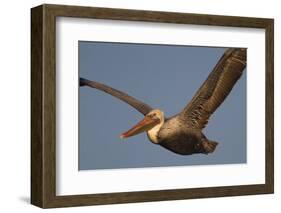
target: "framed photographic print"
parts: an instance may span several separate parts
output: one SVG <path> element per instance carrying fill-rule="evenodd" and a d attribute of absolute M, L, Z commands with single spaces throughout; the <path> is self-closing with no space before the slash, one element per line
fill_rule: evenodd
<path fill-rule="evenodd" d="M 274 193 L 274 153 L 273 140 L 274 124 L 273 75 L 274 50 L 273 35 L 274 23 L 271 19 L 148 11 L 57 5 L 42 5 L 31 9 L 31 59 L 32 105 L 31 178 L 31 203 L 43 208 L 154 201 Z"/>

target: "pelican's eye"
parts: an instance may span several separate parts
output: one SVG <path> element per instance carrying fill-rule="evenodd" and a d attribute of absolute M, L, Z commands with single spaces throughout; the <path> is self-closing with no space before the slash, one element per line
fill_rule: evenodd
<path fill-rule="evenodd" d="M 156 113 L 152 113 L 154 114 L 151 114 L 151 118 L 155 118 L 153 119 L 157 118 Z"/>
<path fill-rule="evenodd" d="M 149 118 L 153 118 L 154 116 L 154 114 L 149 114 L 148 116 Z"/>
<path fill-rule="evenodd" d="M 146 116 L 150 117 L 148 118 L 154 119 L 158 119 L 157 114 L 155 113 L 153 113 Z"/>

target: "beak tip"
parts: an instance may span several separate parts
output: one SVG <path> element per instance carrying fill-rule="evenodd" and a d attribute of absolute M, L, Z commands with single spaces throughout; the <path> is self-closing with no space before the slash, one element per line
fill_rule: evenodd
<path fill-rule="evenodd" d="M 118 137 L 120 137 L 120 139 L 125 139 L 126 138 L 124 134 L 122 134 Z"/>

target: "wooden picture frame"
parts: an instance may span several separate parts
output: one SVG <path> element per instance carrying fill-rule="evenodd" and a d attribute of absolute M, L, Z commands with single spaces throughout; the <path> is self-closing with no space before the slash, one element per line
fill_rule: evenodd
<path fill-rule="evenodd" d="M 101 8 L 44 4 L 31 9 L 31 126 L 31 204 L 44 208 L 122 203 L 140 202 L 212 197 L 246 195 L 273 193 L 274 189 L 274 78 L 274 23 L 272 19 L 241 17 L 193 14 L 147 11 L 120 9 Z M 265 40 L 266 64 L 266 113 L 265 162 L 266 166 L 265 171 L 265 184 L 251 185 L 227 186 L 201 188 L 161 190 L 151 191 L 141 191 L 114 193 L 90 194 L 59 196 L 56 195 L 56 65 L 56 17 L 64 17 L 119 20 L 164 23 L 169 23 L 203 25 L 216 26 L 239 27 L 254 28 L 265 29 L 266 41 Z"/>

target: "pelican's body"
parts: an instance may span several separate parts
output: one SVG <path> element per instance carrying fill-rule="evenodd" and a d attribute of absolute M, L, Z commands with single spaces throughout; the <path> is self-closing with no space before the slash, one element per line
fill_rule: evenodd
<path fill-rule="evenodd" d="M 127 103 L 146 116 L 136 125 L 120 136 L 122 138 L 127 138 L 146 131 L 149 139 L 152 143 L 159 145 L 175 153 L 183 155 L 188 155 L 196 153 L 202 153 L 207 154 L 214 151 L 218 143 L 206 138 L 202 131 L 208 122 L 209 118 L 225 99 L 228 95 L 237 81 L 241 76 L 246 64 L 246 49 L 229 48 L 224 54 L 206 80 L 186 107 L 178 114 L 170 118 L 166 118 L 163 111 L 158 109 L 154 109 L 148 105 L 118 90 L 112 88 L 103 84 L 85 79 L 80 79 L 80 85 L 92 87 L 103 91 L 114 96 Z"/>
<path fill-rule="evenodd" d="M 150 140 L 154 143 L 158 144 L 178 154 L 186 155 L 196 153 L 208 153 L 212 151 L 211 149 L 205 149 L 203 146 L 204 143 L 207 142 L 206 138 L 200 130 L 190 128 L 182 122 L 176 116 L 166 120 L 157 133 L 152 137 L 148 130 L 148 136 Z M 152 138 L 158 138 L 155 140 Z"/>

